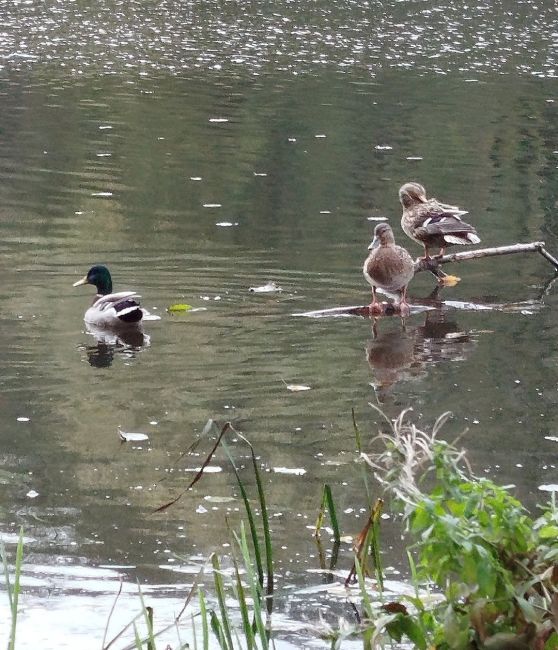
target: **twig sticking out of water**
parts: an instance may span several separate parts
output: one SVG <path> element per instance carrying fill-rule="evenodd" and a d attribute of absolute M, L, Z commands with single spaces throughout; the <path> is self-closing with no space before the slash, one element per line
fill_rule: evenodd
<path fill-rule="evenodd" d="M 554 270 L 558 273 L 558 260 L 545 249 L 545 243 L 540 241 L 523 244 L 516 244 L 473 250 L 469 250 L 426 259 L 418 259 L 415 263 L 415 273 L 426 270 L 429 271 L 438 277 L 443 274 L 439 271 L 438 267 L 443 264 L 487 257 L 528 252 L 538 252 L 554 266 Z"/>

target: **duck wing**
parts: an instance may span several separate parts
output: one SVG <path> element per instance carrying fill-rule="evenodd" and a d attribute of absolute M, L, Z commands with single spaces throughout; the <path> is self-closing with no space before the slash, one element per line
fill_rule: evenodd
<path fill-rule="evenodd" d="M 143 317 L 143 312 L 139 304 L 136 299 L 140 299 L 140 295 L 133 291 L 123 291 L 102 296 L 92 305 L 92 309 L 101 315 L 114 309 L 114 312 L 110 314 L 123 323 L 138 323 Z"/>
<path fill-rule="evenodd" d="M 415 231 L 415 235 L 419 238 L 430 237 L 443 237 L 447 243 L 462 244 L 475 244 L 481 241 L 477 234 L 476 229 L 471 225 L 462 220 L 461 216 L 467 213 L 454 206 L 443 204 L 434 199 L 430 199 L 423 207 L 422 213 L 424 219 L 420 225 Z"/>

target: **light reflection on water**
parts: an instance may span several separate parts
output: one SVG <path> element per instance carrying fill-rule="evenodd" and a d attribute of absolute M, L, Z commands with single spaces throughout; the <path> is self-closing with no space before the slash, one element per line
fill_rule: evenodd
<path fill-rule="evenodd" d="M 44 568 L 63 558 L 72 566 L 119 565 L 127 578 L 157 585 L 183 579 L 167 569 L 169 550 L 188 558 L 226 549 L 225 515 L 238 522 L 241 504 L 223 453 L 214 462 L 225 470 L 205 476 L 197 487 L 162 516 L 151 511 L 180 492 L 211 446 L 209 441 L 177 464 L 209 419 L 229 420 L 255 444 L 266 482 L 279 573 L 293 585 L 313 584 L 318 555 L 310 534 L 325 482 L 332 484 L 345 533 L 356 533 L 364 523 L 366 505 L 354 452 L 350 412 L 354 406 L 361 428 L 372 436 L 381 421 L 366 404 L 378 402 L 391 418 L 410 405 L 420 426 L 429 426 L 443 410 L 454 411 L 446 436 L 471 428 L 463 440 L 477 469 L 514 485 L 529 504 L 538 501 L 537 485 L 556 483 L 552 435 L 557 431 L 555 291 L 543 291 L 552 271 L 539 255 L 485 260 L 460 266 L 461 284 L 443 298 L 490 305 L 544 300 L 539 313 L 482 312 L 450 308 L 411 317 L 404 330 L 396 319 L 380 322 L 376 335 L 365 318 L 307 319 L 292 314 L 331 306 L 361 304 L 370 297 L 360 269 L 375 221 L 389 217 L 399 242 L 418 254 L 418 249 L 399 232 L 397 187 L 410 178 L 421 180 L 434 196 L 466 207 L 485 245 L 542 239 L 556 254 L 556 152 L 558 148 L 553 87 L 530 77 L 554 74 L 546 19 L 551 4 L 513 3 L 513 14 L 478 4 L 469 28 L 454 7 L 418 7 L 411 23 L 401 5 L 344 4 L 333 22 L 330 4 L 306 10 L 295 4 L 272 17 L 266 4 L 253 3 L 254 12 L 235 15 L 207 2 L 193 29 L 194 5 L 102 4 L 98 15 L 76 3 L 61 3 L 46 21 L 33 4 L 5 4 L 7 29 L 0 46 L 5 68 L 0 79 L 0 300 L 3 428 L 0 432 L 3 535 L 14 534 L 22 524 L 30 536 L 28 572 L 46 580 Z M 117 289 L 137 288 L 146 307 L 163 318 L 145 326 L 150 341 L 96 340 L 81 321 L 92 292 L 70 288 L 95 261 L 109 264 Z M 383 537 L 393 565 L 400 567 L 397 524 L 388 520 Z M 54 581 L 61 593 L 98 590 L 71 573 Z M 277 607 L 297 621 L 308 611 L 306 600 L 288 599 Z M 149 434 L 146 444 L 120 444 L 118 428 Z M 38 620 L 45 584 L 34 586 L 28 621 Z M 423 299 L 432 289 L 429 277 L 416 277 L 410 298 Z M 254 294 L 248 289 L 273 280 L 282 292 Z M 173 303 L 190 303 L 197 311 L 171 315 L 165 309 Z M 247 464 L 248 450 L 235 441 L 234 456 Z M 102 630 L 110 597 L 98 621 L 91 619 L 91 629 Z M 289 391 L 286 384 L 310 385 L 309 391 Z M 115 594 L 114 574 L 101 592 Z M 447 79 L 433 73 L 454 71 Z"/>

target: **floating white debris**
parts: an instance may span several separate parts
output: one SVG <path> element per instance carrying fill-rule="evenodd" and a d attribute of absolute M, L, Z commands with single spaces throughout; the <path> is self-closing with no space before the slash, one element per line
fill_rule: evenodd
<path fill-rule="evenodd" d="M 373 216 L 375 217 L 367 217 L 367 220 L 370 221 L 386 221 L 387 219 L 387 217 L 379 216 L 381 217 L 377 217 Z"/>
<path fill-rule="evenodd" d="M 286 387 L 289 391 L 296 392 L 311 390 L 311 386 L 306 385 L 290 384 L 286 384 Z"/>
<path fill-rule="evenodd" d="M 195 181 L 201 181 L 202 179 L 202 177 L 196 176 L 192 176 L 191 175 L 190 180 Z"/>
<path fill-rule="evenodd" d="M 558 490 L 558 484 L 545 484 L 538 486 L 538 489 L 542 491 L 553 492 L 557 492 Z"/>
<path fill-rule="evenodd" d="M 386 145 L 377 145 L 374 147 L 376 150 L 383 151 L 392 150 L 393 148 L 392 146 Z"/>
<path fill-rule="evenodd" d="M 118 434 L 121 440 L 125 442 L 136 442 L 148 440 L 149 438 L 148 434 L 137 432 L 125 432 L 119 429 L 118 430 Z"/>
<path fill-rule="evenodd" d="M 273 467 L 272 470 L 274 473 L 294 475 L 301 476 L 307 473 L 304 468 L 297 468 L 277 467 Z"/>
<path fill-rule="evenodd" d="M 219 466 L 214 466 L 208 465 L 210 466 L 206 466 L 203 470 L 204 473 L 217 473 L 222 472 L 222 468 Z M 186 468 L 185 467 L 184 472 L 197 472 L 201 471 L 201 467 L 197 467 L 195 468 Z"/>
<path fill-rule="evenodd" d="M 317 134 L 313 137 L 318 138 L 325 138 L 327 137 L 326 134 Z"/>
<path fill-rule="evenodd" d="M 224 496 L 212 496 L 208 495 L 204 497 L 204 500 L 209 502 L 212 503 L 225 503 L 237 501 L 234 497 Z"/>
<path fill-rule="evenodd" d="M 551 441 L 558 442 L 558 437 L 556 436 L 545 436 L 545 439 Z"/>
<path fill-rule="evenodd" d="M 253 172 L 254 176 L 259 177 L 267 177 L 268 174 L 267 173 L 259 172 Z"/>
<path fill-rule="evenodd" d="M 222 204 L 216 203 L 204 203 L 203 206 L 205 208 L 218 208 L 222 207 Z"/>
<path fill-rule="evenodd" d="M 39 494 L 38 492 L 34 490 L 30 490 L 26 495 L 28 497 L 33 499 L 39 496 Z"/>
<path fill-rule="evenodd" d="M 112 197 L 114 193 L 110 192 L 106 191 L 107 192 L 95 192 L 91 193 L 91 196 L 94 197 Z"/>
<path fill-rule="evenodd" d="M 278 286 L 275 282 L 270 281 L 264 285 L 256 287 L 249 287 L 249 291 L 255 293 L 265 293 L 278 292 L 282 291 L 282 288 Z"/>
<path fill-rule="evenodd" d="M 217 118 L 211 118 L 210 117 L 209 122 L 214 123 L 225 123 L 229 122 L 229 119 L 227 118 L 219 118 L 215 117 Z"/>
<path fill-rule="evenodd" d="M 99 130 L 109 130 L 113 128 L 111 125 L 101 125 L 100 127 L 99 125 Z"/>
<path fill-rule="evenodd" d="M 206 508 L 201 505 L 199 505 L 196 509 L 196 513 L 200 514 L 204 514 L 208 512 Z"/>
<path fill-rule="evenodd" d="M 331 214 L 331 211 L 327 210 L 322 210 L 318 213 L 321 214 Z"/>
<path fill-rule="evenodd" d="M 19 417 L 17 417 L 17 421 L 20 422 L 29 422 L 30 420 L 30 418 L 29 417 L 21 416 Z"/>
<path fill-rule="evenodd" d="M 288 138 L 288 142 L 292 142 L 293 143 L 297 141 L 297 139 L 295 138 L 290 137 L 292 138 Z"/>
<path fill-rule="evenodd" d="M 240 225 L 237 223 L 239 222 L 229 222 L 223 221 L 225 222 L 217 222 L 215 225 L 219 227 L 232 227 Z"/>
<path fill-rule="evenodd" d="M 408 156 L 406 159 L 409 161 L 419 161 L 423 160 L 423 157 L 417 156 Z"/>

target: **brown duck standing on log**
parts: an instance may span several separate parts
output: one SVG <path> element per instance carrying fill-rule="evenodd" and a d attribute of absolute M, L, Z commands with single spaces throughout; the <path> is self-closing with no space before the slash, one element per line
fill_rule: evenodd
<path fill-rule="evenodd" d="M 456 244 L 463 245 L 476 244 L 481 241 L 474 227 L 463 221 L 460 217 L 468 213 L 455 206 L 444 204 L 433 198 L 427 199 L 424 187 L 416 182 L 409 182 L 400 187 L 399 196 L 403 209 L 401 224 L 403 231 L 412 239 L 424 247 L 424 259 L 429 259 L 429 248 L 440 247 L 439 256 L 444 255 L 446 247 Z"/>
<path fill-rule="evenodd" d="M 397 303 L 402 316 L 410 314 L 410 309 L 406 299 L 407 286 L 414 275 L 414 262 L 408 252 L 403 248 L 395 244 L 392 228 L 386 222 L 376 225 L 374 232 L 374 238 L 368 249 L 370 253 L 364 263 L 363 270 L 364 277 L 372 287 L 372 302 L 369 307 L 371 314 L 383 313 L 383 309 L 376 297 L 376 289 L 380 288 L 397 298 Z"/>

